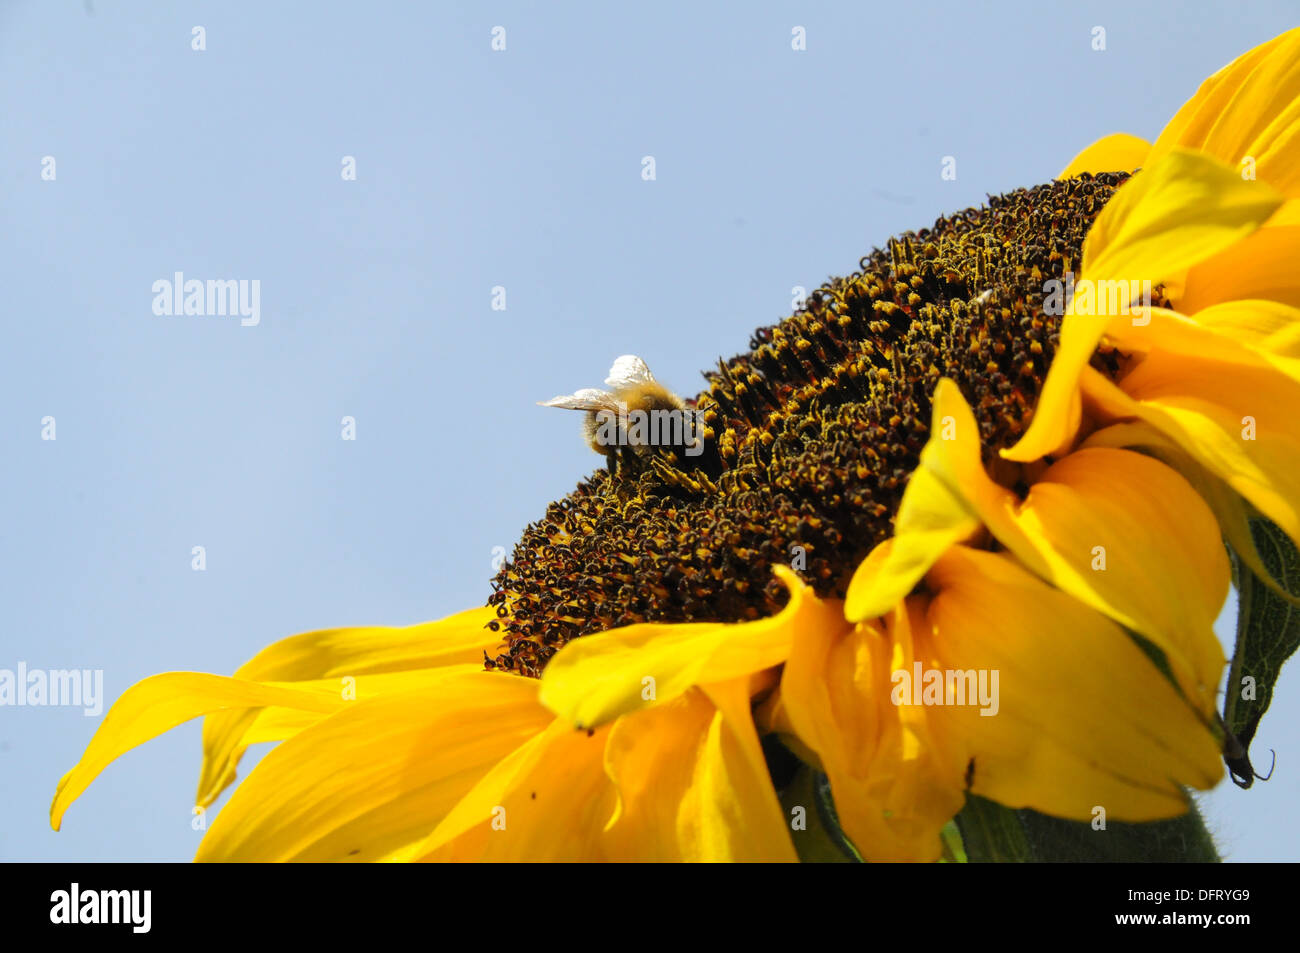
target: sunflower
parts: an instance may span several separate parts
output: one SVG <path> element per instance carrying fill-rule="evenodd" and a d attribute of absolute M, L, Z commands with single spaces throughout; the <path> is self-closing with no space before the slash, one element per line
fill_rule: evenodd
<path fill-rule="evenodd" d="M 1276 590 L 1250 528 L 1261 517 L 1300 539 L 1300 280 L 1291 269 L 1300 245 L 1300 29 L 1251 51 L 1208 79 L 1154 142 L 1114 135 L 1085 150 L 1050 184 L 1013 192 L 890 241 L 777 325 L 758 329 L 746 353 L 721 363 L 690 406 L 707 451 L 694 458 L 668 446 L 595 473 L 529 528 L 496 578 L 488 606 L 410 628 L 338 629 L 297 635 L 268 647 L 230 677 L 172 672 L 138 682 L 110 709 L 79 763 L 61 780 L 50 812 L 53 827 L 103 768 L 125 751 L 193 717 L 205 717 L 197 806 L 208 808 L 230 784 L 249 744 L 278 742 L 214 818 L 197 860 L 791 860 L 812 856 L 809 807 L 847 854 L 869 860 L 939 860 L 962 807 L 989 802 L 1064 819 L 1145 822 L 1186 814 L 1189 791 L 1217 784 L 1229 735 L 1214 706 L 1226 660 L 1211 627 L 1230 589 L 1232 553 Z"/>

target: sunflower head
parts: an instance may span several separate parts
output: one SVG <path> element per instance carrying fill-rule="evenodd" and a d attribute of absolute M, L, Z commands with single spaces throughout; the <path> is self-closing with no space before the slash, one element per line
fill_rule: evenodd
<path fill-rule="evenodd" d="M 1015 443 L 1024 430 L 1059 342 L 1061 316 L 1044 307 L 1045 286 L 1078 268 L 1088 227 L 1128 174 L 1103 172 L 991 197 L 988 205 L 938 219 L 931 228 L 903 234 L 861 260 L 858 272 L 826 282 L 790 317 L 754 332 L 747 352 L 720 363 L 692 405 L 703 427 L 705 451 L 694 459 L 665 449 L 638 470 L 598 471 L 529 527 L 493 582 L 493 597 L 506 648 L 486 665 L 535 677 L 559 648 L 575 637 L 641 622 L 744 621 L 772 614 L 783 607 L 787 594 L 771 573 L 775 565 L 793 566 L 822 596 L 842 596 L 860 560 L 890 534 L 904 487 L 929 436 L 932 392 L 940 377 L 954 379 L 973 402 L 986 458 L 1009 486 L 1018 482 L 1017 467 L 1002 465 L 995 452 Z M 1113 372 L 1115 360 L 1101 355 L 1097 363 Z"/>

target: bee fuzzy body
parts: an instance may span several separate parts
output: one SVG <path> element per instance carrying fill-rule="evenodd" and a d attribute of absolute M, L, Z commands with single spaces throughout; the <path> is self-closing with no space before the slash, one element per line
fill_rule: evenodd
<path fill-rule="evenodd" d="M 585 389 L 539 404 L 584 411 L 583 436 L 590 449 L 606 457 L 611 474 L 617 473 L 621 462 L 627 467 L 638 467 L 660 450 L 670 450 L 687 460 L 700 452 L 700 440 L 694 413 L 684 400 L 658 382 L 641 359 L 627 354 L 615 361 L 606 382 L 610 390 Z"/>

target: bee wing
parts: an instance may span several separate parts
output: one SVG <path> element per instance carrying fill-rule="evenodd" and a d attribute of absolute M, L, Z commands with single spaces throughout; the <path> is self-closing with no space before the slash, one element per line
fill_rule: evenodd
<path fill-rule="evenodd" d="M 637 384 L 654 383 L 656 379 L 644 361 L 635 355 L 622 355 L 615 360 L 605 382 L 608 387 L 619 388 Z"/>
<path fill-rule="evenodd" d="M 544 406 L 585 411 L 596 411 L 604 409 L 616 409 L 613 404 L 611 394 L 598 389 L 588 388 L 578 390 L 574 394 L 557 396 L 547 401 L 538 402 L 539 406 Z"/>

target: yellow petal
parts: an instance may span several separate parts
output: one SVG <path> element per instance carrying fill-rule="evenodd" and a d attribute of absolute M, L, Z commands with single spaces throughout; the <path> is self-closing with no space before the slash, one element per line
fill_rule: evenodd
<path fill-rule="evenodd" d="M 341 697 L 208 674 L 180 672 L 151 676 L 134 685 L 110 708 L 77 765 L 60 780 L 51 808 L 51 826 L 58 831 L 64 813 L 106 766 L 122 754 L 189 720 L 209 713 L 230 710 L 241 711 L 270 705 L 319 713 L 329 713 L 346 705 Z"/>
<path fill-rule="evenodd" d="M 543 674 L 540 701 L 570 724 L 587 727 L 606 724 L 621 714 L 638 711 L 680 696 L 692 686 L 746 676 L 784 662 L 795 634 L 806 626 L 826 624 L 836 615 L 790 570 L 779 565 L 774 571 L 790 591 L 790 601 L 778 615 L 748 623 L 639 624 L 573 639 L 550 660 Z"/>
<path fill-rule="evenodd" d="M 1255 160 L 1255 175 L 1279 188 L 1288 197 L 1300 194 L 1300 164 L 1295 160 L 1300 152 L 1300 27 L 1287 32 L 1247 52 L 1204 81 L 1197 93 L 1180 109 L 1153 144 L 1149 162 L 1154 162 L 1177 146 L 1201 150 L 1236 168 L 1247 155 Z"/>
<path fill-rule="evenodd" d="M 944 379 L 935 390 L 932 434 L 903 498 L 894 539 L 857 570 L 849 590 L 846 614 L 851 621 L 880 615 L 910 591 L 925 571 L 955 542 L 958 530 L 968 534 L 971 521 L 985 526 L 1028 567 L 1053 584 L 1146 637 L 1165 652 L 1183 689 L 1211 705 L 1225 659 L 1211 628 L 1228 590 L 1229 568 L 1213 513 L 1178 472 L 1144 456 L 1118 450 L 1077 451 L 1050 467 L 1038 478 L 1023 501 L 988 477 L 981 463 L 976 419 L 956 386 Z M 924 506 L 925 521 L 908 518 Z M 946 519 L 953 532 L 946 537 L 940 532 Z"/>
<path fill-rule="evenodd" d="M 817 770 L 824 770 L 815 751 L 804 744 L 793 729 L 779 683 L 754 710 L 754 719 L 756 727 L 763 736 L 776 735 L 782 744 L 803 763 Z"/>
<path fill-rule="evenodd" d="M 1300 470 L 1294 463 L 1300 456 L 1300 425 L 1291 409 L 1300 405 L 1296 382 L 1275 369 L 1177 356 L 1169 359 L 1154 351 L 1122 383 L 1122 389 L 1089 367 L 1081 379 L 1090 401 L 1110 420 L 1140 419 L 1155 427 L 1212 474 L 1241 495 L 1300 544 Z"/>
<path fill-rule="evenodd" d="M 1156 351 L 1167 357 L 1211 359 L 1226 364 L 1239 364 L 1267 369 L 1269 355 L 1254 345 L 1265 343 L 1299 315 L 1300 311 L 1277 302 L 1242 300 L 1212 307 L 1191 317 L 1168 309 L 1150 308 L 1149 319 L 1115 322 L 1108 328 L 1107 339 L 1122 353 L 1146 355 Z M 1262 322 L 1268 328 L 1267 332 L 1258 327 Z"/>
<path fill-rule="evenodd" d="M 475 784 L 424 840 L 399 856 L 414 861 L 607 861 L 605 830 L 615 808 L 615 790 L 604 770 L 603 753 L 611 729 L 576 730 L 561 719 L 556 719 L 543 731 L 504 757 Z"/>
<path fill-rule="evenodd" d="M 605 753 L 606 772 L 618 789 L 619 807 L 607 830 L 610 857 L 644 861 L 795 861 L 796 857 L 781 807 L 775 794 L 750 711 L 748 679 L 739 679 L 704 690 L 694 689 L 663 706 L 618 719 L 611 730 Z"/>
<path fill-rule="evenodd" d="M 692 788 L 700 758 L 700 749 L 718 712 L 703 691 L 692 689 L 659 707 L 618 719 L 612 726 L 604 753 L 606 772 L 618 790 L 618 805 L 608 828 L 612 850 L 648 861 L 658 862 L 700 858 L 683 856 L 696 844 L 695 831 L 688 830 L 688 844 L 678 843 L 678 821 L 684 795 Z"/>
<path fill-rule="evenodd" d="M 1237 390 L 1246 403 L 1300 397 L 1300 354 L 1300 308 L 1269 300 L 1243 299 L 1212 306 L 1189 317 L 1172 311 L 1152 308 L 1150 321 L 1144 325 L 1113 324 L 1107 335 L 1121 352 L 1144 355 L 1139 372 L 1127 374 L 1120 385 L 1126 392 L 1142 391 L 1147 397 L 1153 394 L 1150 381 L 1159 380 L 1161 392 L 1203 396 Z M 1205 374 L 1203 385 L 1196 374 Z"/>
<path fill-rule="evenodd" d="M 884 615 L 910 592 L 943 552 L 979 529 L 980 523 L 968 497 L 972 487 L 981 492 L 989 482 L 982 469 L 978 426 L 956 383 L 946 378 L 939 381 L 934 392 L 931 435 L 905 490 L 895 522 L 894 537 L 872 553 L 855 571 L 846 595 L 845 610 L 847 620 L 855 622 Z"/>
<path fill-rule="evenodd" d="M 497 618 L 494 608 L 473 608 L 435 621 L 404 627 L 358 627 L 321 630 L 290 636 L 263 649 L 235 673 L 236 677 L 266 681 L 293 681 L 408 670 L 482 661 L 484 651 L 501 644 L 501 636 L 484 627 Z"/>
<path fill-rule="evenodd" d="M 1189 697 L 1199 699 L 1208 717 L 1226 659 L 1212 628 L 1230 586 L 1230 568 L 1213 512 L 1177 471 L 1141 454 L 1110 449 L 1078 449 L 1049 468 L 1031 488 L 1024 502 L 989 515 L 994 535 L 1040 577 L 1151 641 L 1166 654 L 1174 675 Z"/>
<path fill-rule="evenodd" d="M 895 706 L 891 698 L 891 668 L 910 669 L 913 659 L 905 608 L 901 603 L 892 615 L 891 634 L 872 624 L 807 631 L 799 636 L 781 679 L 782 712 L 802 745 L 814 751 L 828 777 L 841 825 L 863 858 L 874 861 L 932 861 L 941 854 L 940 829 L 963 805 L 960 768 L 947 763 L 929 735 L 925 711 L 918 706 Z"/>
<path fill-rule="evenodd" d="M 1181 290 L 1173 301 L 1182 312 L 1194 314 L 1214 305 L 1239 299 L 1267 299 L 1300 306 L 1300 271 L 1294 264 L 1300 257 L 1300 224 L 1282 224 L 1283 210 L 1294 218 L 1294 209 L 1300 208 L 1300 200 L 1292 200 L 1271 218 L 1266 225 L 1240 242 L 1209 258 L 1189 270 L 1181 282 Z"/>
<path fill-rule="evenodd" d="M 502 638 L 484 627 L 497 616 L 492 608 L 475 608 L 432 622 L 406 627 L 358 627 L 313 631 L 292 636 L 271 644 L 237 670 L 235 677 L 259 681 L 289 682 L 333 679 L 425 669 L 458 664 L 482 664 L 484 650 L 492 653 Z M 204 755 L 196 803 L 208 805 L 234 780 L 236 764 L 250 741 L 240 741 L 261 716 L 254 710 L 223 712 L 205 719 L 203 730 Z M 279 715 L 269 715 L 267 719 L 280 721 Z"/>
<path fill-rule="evenodd" d="M 326 713 L 271 706 L 221 714 L 229 728 L 212 731 L 205 748 L 196 805 L 208 807 L 235 778 L 237 765 L 248 746 L 259 743 L 283 741 L 326 717 Z M 481 662 L 406 672 L 395 672 L 296 682 L 265 682 L 351 701 L 360 701 L 381 695 L 421 689 L 435 690 L 438 683 L 446 678 L 483 670 Z M 215 719 L 210 715 L 206 723 L 212 725 Z"/>
<path fill-rule="evenodd" d="M 1278 595 L 1289 602 L 1300 604 L 1300 598 L 1290 594 L 1272 577 L 1256 547 L 1249 523 L 1253 511 L 1238 493 L 1233 490 L 1221 479 L 1204 468 L 1170 438 L 1143 420 L 1106 426 L 1090 435 L 1081 448 L 1099 447 L 1136 448 L 1157 458 L 1180 473 L 1212 510 L 1224 536 L 1234 551 L 1253 573 Z"/>
<path fill-rule="evenodd" d="M 1082 280 L 1162 282 L 1243 239 L 1261 225 L 1282 204 L 1282 196 L 1262 182 L 1245 182 L 1233 171 L 1207 156 L 1175 149 L 1154 165 L 1142 170 L 1118 190 L 1094 222 L 1085 241 Z M 1027 462 L 1067 449 L 1077 431 L 1082 411 L 1077 381 L 1114 316 L 1082 316 L 1067 310 L 1057 350 L 1028 430 L 1014 447 L 1001 452 L 1008 459 Z"/>
<path fill-rule="evenodd" d="M 1098 280 L 1148 279 L 1156 284 L 1237 242 L 1266 222 L 1284 202 L 1279 192 L 1261 182 L 1244 180 L 1224 164 L 1199 153 L 1176 149 L 1134 177 L 1115 193 L 1089 230 L 1083 250 L 1083 277 Z"/>
<path fill-rule="evenodd" d="M 1152 144 L 1141 138 L 1123 133 L 1116 133 L 1102 138 L 1093 143 L 1076 155 L 1056 178 L 1064 180 L 1086 173 L 1096 174 L 1107 172 L 1130 172 L 1143 166 Z"/>
<path fill-rule="evenodd" d="M 1300 380 L 1300 308 L 1270 300 L 1245 299 L 1230 301 L 1196 312 L 1192 320 L 1198 325 L 1224 338 L 1240 342 L 1286 373 L 1294 380 Z"/>
<path fill-rule="evenodd" d="M 1077 450 L 1049 468 L 1031 488 L 1027 498 L 991 527 L 995 535 L 1027 566 L 1048 582 L 1148 639 L 1166 654 L 1173 673 L 1190 698 L 1197 699 L 1207 719 L 1214 708 L 1214 696 L 1226 661 L 1212 626 L 1229 591 L 1230 569 L 1213 512 L 1180 474 L 1154 459 L 1129 451 L 1097 448 Z"/>
<path fill-rule="evenodd" d="M 696 845 L 694 854 L 701 859 L 796 861 L 798 857 L 790 840 L 787 820 L 775 791 L 754 720 L 751 701 L 756 683 L 775 687 L 776 676 L 760 675 L 701 686 L 716 707 L 693 793 L 695 811 L 690 810 L 692 798 L 686 798 L 689 841 Z"/>
<path fill-rule="evenodd" d="M 422 690 L 359 701 L 299 733 L 272 750 L 236 790 L 209 829 L 195 860 L 205 861 L 267 861 L 382 860 L 423 839 L 472 786 L 502 758 L 545 729 L 551 718 L 536 702 L 536 681 L 477 669 L 443 679 L 434 693 Z"/>
<path fill-rule="evenodd" d="M 1011 807 L 1027 807 L 1066 818 L 1091 819 L 1100 805 L 1111 819 L 1142 821 L 1182 814 L 1187 808 L 1181 785 L 1210 788 L 1223 776 L 1218 739 L 1122 628 L 1070 597 L 1047 586 L 1007 556 L 955 547 L 933 569 L 927 580 L 935 593 L 926 615 L 943 669 L 985 673 L 988 688 L 997 672 L 996 714 L 981 714 L 993 707 L 949 705 L 931 708 L 932 716 L 942 719 L 951 744 L 969 753 L 972 791 Z"/>

